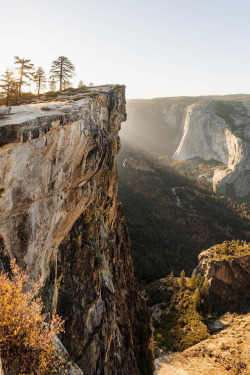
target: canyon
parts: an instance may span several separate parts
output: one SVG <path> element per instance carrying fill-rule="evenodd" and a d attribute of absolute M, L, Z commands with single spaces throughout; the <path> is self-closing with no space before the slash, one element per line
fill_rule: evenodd
<path fill-rule="evenodd" d="M 0 222 L 1 268 L 8 268 L 8 258 L 16 258 L 17 262 L 35 280 L 43 276 L 44 285 L 41 295 L 45 305 L 46 312 L 53 313 L 58 312 L 65 321 L 65 333 L 60 338 L 72 359 L 84 373 L 89 375 L 152 374 L 153 370 L 152 341 L 150 318 L 145 303 L 140 296 L 139 291 L 133 272 L 133 266 L 130 256 L 130 241 L 124 218 L 123 210 L 117 198 L 118 180 L 116 169 L 116 156 L 120 148 L 120 140 L 118 134 L 122 122 L 126 120 L 125 95 L 125 87 L 108 85 L 97 92 L 76 97 L 68 96 L 49 103 L 40 103 L 13 107 L 11 113 L 4 113 L 0 120 L 0 137 L 1 141 L 0 158 L 1 163 L 0 180 L 7 192 L 0 202 Z"/>
<path fill-rule="evenodd" d="M 249 185 L 250 173 L 249 157 L 250 145 L 250 103 L 248 95 L 227 96 L 188 97 L 166 98 L 159 98 L 147 100 L 134 100 L 128 101 L 128 127 L 121 132 L 121 137 L 126 141 L 142 149 L 161 155 L 165 155 L 179 161 L 183 161 L 198 158 L 205 161 L 216 161 L 219 165 L 213 172 L 213 189 L 216 194 L 225 195 L 238 199 L 249 199 L 250 193 Z"/>

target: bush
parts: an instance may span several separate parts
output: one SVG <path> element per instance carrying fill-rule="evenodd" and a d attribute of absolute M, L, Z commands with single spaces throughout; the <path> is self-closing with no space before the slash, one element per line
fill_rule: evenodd
<path fill-rule="evenodd" d="M 3 194 L 5 193 L 5 188 L 2 186 L 0 186 L 0 198 L 3 198 Z"/>
<path fill-rule="evenodd" d="M 49 322 L 46 322 L 48 316 L 42 313 L 43 305 L 41 300 L 38 295 L 42 282 L 34 282 L 30 280 L 27 274 L 18 267 L 14 259 L 11 262 L 11 271 L 9 275 L 2 273 L 0 275 L 0 344 L 1 358 L 6 372 L 13 375 L 26 374 L 37 374 L 41 375 L 50 374 L 58 374 L 59 360 L 55 347 L 54 340 L 55 335 L 62 331 L 62 319 L 57 315 L 53 316 Z"/>

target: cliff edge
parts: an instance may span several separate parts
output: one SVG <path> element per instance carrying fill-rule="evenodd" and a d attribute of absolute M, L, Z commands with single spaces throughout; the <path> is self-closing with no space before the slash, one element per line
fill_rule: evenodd
<path fill-rule="evenodd" d="M 19 265 L 26 269 L 33 279 L 43 276 L 45 280 L 42 296 L 48 312 L 58 312 L 65 320 L 65 334 L 60 338 L 76 364 L 88 375 L 96 374 L 113 375 L 141 374 L 150 375 L 153 371 L 150 319 L 145 304 L 140 296 L 133 272 L 133 267 L 130 255 L 130 242 L 121 205 L 117 200 L 118 180 L 116 169 L 116 157 L 120 147 L 120 140 L 118 134 L 122 121 L 126 121 L 125 98 L 125 86 L 103 86 L 101 92 L 92 93 L 81 99 L 70 97 L 65 101 L 20 106 L 12 109 L 12 114 L 0 118 L 0 159 L 1 165 L 0 180 L 6 191 L 4 199 L 0 201 L 0 238 L 1 258 L 5 264 L 7 258 L 16 258 Z"/>
<path fill-rule="evenodd" d="M 250 287 L 250 246 L 244 242 L 239 244 L 235 241 L 226 241 L 222 244 L 216 245 L 207 250 L 202 252 L 199 256 L 199 262 L 197 271 L 201 273 L 205 277 L 208 282 L 209 288 L 209 296 L 212 310 L 219 313 L 223 313 L 227 311 L 234 311 L 245 310 L 249 311 L 250 307 L 250 297 L 249 293 Z"/>

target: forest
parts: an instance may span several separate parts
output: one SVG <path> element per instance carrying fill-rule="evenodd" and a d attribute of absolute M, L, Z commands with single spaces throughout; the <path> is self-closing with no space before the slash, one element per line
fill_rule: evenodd
<path fill-rule="evenodd" d="M 197 170 L 190 168 L 191 161 L 187 161 L 185 169 L 185 162 L 173 162 L 170 158 L 147 152 L 124 142 L 118 158 L 118 169 L 120 182 L 119 189 L 119 196 L 124 208 L 132 244 L 131 252 L 133 260 L 137 279 L 141 282 L 149 282 L 164 277 L 172 271 L 177 275 L 184 269 L 188 277 L 197 266 L 198 255 L 201 251 L 226 240 L 230 241 L 239 239 L 250 242 L 250 209 L 247 203 L 238 202 L 228 197 L 216 195 L 212 191 L 207 179 L 203 181 L 196 178 Z M 200 168 L 209 171 L 214 167 L 214 161 L 209 164 L 194 160 L 193 165 L 202 164 Z M 141 167 L 141 159 L 148 165 L 147 171 Z M 127 159 L 124 167 L 124 159 Z"/>

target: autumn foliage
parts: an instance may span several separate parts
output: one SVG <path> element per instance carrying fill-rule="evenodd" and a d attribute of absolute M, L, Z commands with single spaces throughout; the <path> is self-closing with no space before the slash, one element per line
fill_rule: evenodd
<path fill-rule="evenodd" d="M 62 322 L 59 316 L 55 315 L 48 322 L 48 316 L 42 313 L 43 305 L 41 298 L 38 297 L 38 293 L 41 286 L 41 280 L 37 282 L 31 281 L 26 273 L 19 268 L 14 259 L 11 263 L 11 271 L 10 275 L 0 273 L 0 344 L 1 358 L 6 372 L 13 375 L 36 374 L 42 375 L 49 374 L 58 374 L 59 359 L 54 344 L 54 336 L 62 330 Z"/>

